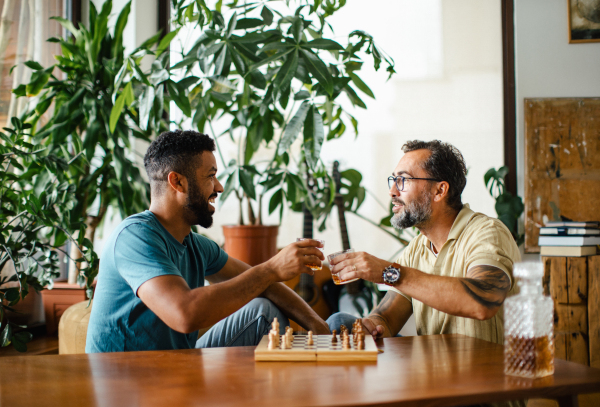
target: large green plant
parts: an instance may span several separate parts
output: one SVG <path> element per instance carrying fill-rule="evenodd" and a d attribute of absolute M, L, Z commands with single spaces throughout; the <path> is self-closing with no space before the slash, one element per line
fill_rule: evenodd
<path fill-rule="evenodd" d="M 13 117 L 12 122 L 14 128 L 4 128 L 6 133 L 0 132 L 0 203 L 0 271 L 10 262 L 14 266 L 15 274 L 5 275 L 0 279 L 0 320 L 2 324 L 0 336 L 0 346 L 6 346 L 12 343 L 17 350 L 25 352 L 27 343 L 31 338 L 31 334 L 25 331 L 18 331 L 19 326 L 10 321 L 10 315 L 5 311 L 14 311 L 13 307 L 28 294 L 30 287 L 38 291 L 47 285 L 52 285 L 52 279 L 59 275 L 59 260 L 58 251 L 68 239 L 82 248 L 83 259 L 88 265 L 81 271 L 92 276 L 98 262 L 90 241 L 84 238 L 83 231 L 86 226 L 82 217 L 71 218 L 69 211 L 64 210 L 76 207 L 75 185 L 69 182 L 69 167 L 76 164 L 81 157 L 71 157 L 70 161 L 49 153 L 46 147 L 27 142 L 31 126 Z M 71 234 L 76 230 L 81 231 L 79 241 L 75 242 Z M 36 182 L 40 179 L 45 179 L 44 183 Z"/>
<path fill-rule="evenodd" d="M 164 106 L 168 106 L 169 98 L 164 96 L 163 83 L 169 80 L 169 73 L 165 67 L 169 58 L 165 52 L 174 33 L 161 39 L 158 33 L 128 55 L 124 54 L 123 33 L 132 3 L 127 3 L 120 13 L 113 31 L 109 30 L 108 23 L 113 1 L 107 0 L 99 13 L 92 2 L 89 6 L 89 29 L 82 25 L 77 28 L 69 21 L 58 17 L 52 17 L 73 35 L 70 39 L 51 38 L 47 41 L 61 43 L 62 55 L 56 56 L 57 64 L 47 68 L 29 60 L 26 65 L 34 71 L 30 83 L 13 90 L 18 96 L 33 98 L 35 106 L 22 118 L 34 126 L 33 137 L 36 143 L 43 143 L 52 154 L 64 159 L 72 155 L 81 154 L 84 159 L 79 165 L 70 167 L 70 179 L 75 188 L 76 204 L 70 209 L 71 217 L 87 216 L 86 236 L 92 242 L 97 227 L 103 219 L 109 206 L 117 208 L 123 218 L 148 208 L 149 189 L 134 160 L 136 152 L 131 144 L 137 139 L 149 141 L 153 134 L 167 129 L 167 123 L 163 118 Z M 148 55 L 153 59 L 152 68 L 146 73 L 141 69 L 142 59 Z M 92 280 L 89 275 L 79 279 L 80 283 L 84 280 L 91 284 Z M 50 119 L 43 123 L 42 118 L 50 110 Z M 38 181 L 42 185 L 48 179 L 41 177 Z"/>
<path fill-rule="evenodd" d="M 518 246 L 524 242 L 524 234 L 518 232 L 518 220 L 524 210 L 524 206 L 522 200 L 519 196 L 514 196 L 506 189 L 505 182 L 505 178 L 509 171 L 508 167 L 504 166 L 497 170 L 494 168 L 489 169 L 484 176 L 484 182 L 489 191 L 490 195 L 496 200 L 495 209 L 500 220 L 506 225 L 516 241 Z"/>
<path fill-rule="evenodd" d="M 193 45 L 183 48 L 181 60 L 170 69 L 185 79 L 188 89 L 171 86 L 177 105 L 199 131 L 210 130 L 216 140 L 228 136 L 237 144 L 238 151 L 235 157 L 221 157 L 226 176 L 223 200 L 234 193 L 240 201 L 240 223 L 242 223 L 242 201 L 247 198 L 249 223 L 261 223 L 263 197 L 269 192 L 268 213 L 279 209 L 281 217 L 284 207 L 304 202 L 311 210 L 316 211 L 317 202 L 309 190 L 306 180 L 331 182 L 320 157 L 323 141 L 341 137 L 350 126 L 358 134 L 358 122 L 344 107 L 341 95 L 345 95 L 349 103 L 357 107 L 367 108 L 357 91 L 374 98 L 373 93 L 358 75 L 366 54 L 371 55 L 376 70 L 384 61 L 391 76 L 394 72 L 394 63 L 375 43 L 372 37 L 363 31 L 353 31 L 343 45 L 327 37 L 332 31 L 328 18 L 344 5 L 346 1 L 302 1 L 294 11 L 280 2 L 240 2 L 236 0 L 226 5 L 219 1 L 210 8 L 204 0 L 173 0 L 176 26 L 203 30 Z M 301 148 L 296 152 L 290 148 L 302 136 Z M 216 132 L 213 123 L 218 120 L 221 127 L 226 123 L 224 131 Z M 265 148 L 270 159 L 256 152 Z M 334 199 L 331 193 L 327 198 L 330 202 Z"/>

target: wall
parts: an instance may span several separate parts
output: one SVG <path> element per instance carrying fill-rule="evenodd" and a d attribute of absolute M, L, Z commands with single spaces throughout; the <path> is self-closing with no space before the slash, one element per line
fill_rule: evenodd
<path fill-rule="evenodd" d="M 524 193 L 524 125 L 524 98 L 543 97 L 600 97 L 600 43 L 568 44 L 568 13 L 566 0 L 520 0 L 515 2 L 515 52 L 517 139 L 517 174 L 518 192 L 521 197 Z M 539 258 L 538 254 L 523 256 L 526 258 L 535 259 Z"/>

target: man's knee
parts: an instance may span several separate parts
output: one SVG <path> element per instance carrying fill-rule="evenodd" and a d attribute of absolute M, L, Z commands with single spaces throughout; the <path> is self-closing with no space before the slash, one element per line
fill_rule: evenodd
<path fill-rule="evenodd" d="M 280 331 L 283 331 L 288 324 L 289 326 L 289 322 L 286 316 L 279 309 L 274 303 L 269 300 L 265 298 L 258 297 L 249 302 L 245 307 L 245 312 L 249 312 L 253 314 L 257 317 L 261 317 L 265 319 L 268 324 L 271 324 L 275 317 L 277 318 L 280 325 Z"/>
<path fill-rule="evenodd" d="M 341 325 L 345 325 L 346 327 L 351 328 L 353 323 L 357 318 L 353 315 L 342 312 L 338 312 L 330 316 L 326 321 L 329 327 L 330 331 L 336 330 L 339 334 Z"/>

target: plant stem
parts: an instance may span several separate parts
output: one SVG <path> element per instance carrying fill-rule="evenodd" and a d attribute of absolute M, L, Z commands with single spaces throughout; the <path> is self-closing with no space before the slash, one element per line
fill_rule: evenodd
<path fill-rule="evenodd" d="M 410 242 L 402 238 L 387 230 L 380 225 L 376 223 L 362 215 L 354 211 L 349 212 L 353 214 L 364 220 L 383 231 L 393 237 L 401 243 L 406 246 L 410 243 Z"/>

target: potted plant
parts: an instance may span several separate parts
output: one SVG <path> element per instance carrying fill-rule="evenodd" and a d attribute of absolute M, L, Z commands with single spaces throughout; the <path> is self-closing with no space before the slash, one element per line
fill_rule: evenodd
<path fill-rule="evenodd" d="M 30 60 L 25 64 L 34 71 L 29 84 L 20 86 L 13 91 L 17 96 L 31 98 L 36 103 L 21 118 L 33 126 L 32 135 L 35 142 L 45 145 L 51 154 L 63 159 L 77 154 L 83 158 L 70 168 L 69 181 L 74 189 L 75 205 L 67 209 L 72 218 L 86 217 L 85 237 L 93 243 L 97 228 L 104 218 L 109 207 L 114 207 L 123 218 L 148 208 L 149 200 L 149 186 L 143 178 L 135 159 L 136 154 L 132 144 L 136 139 L 149 141 L 153 135 L 169 128 L 162 115 L 172 98 L 164 94 L 165 85 L 173 97 L 177 97 L 175 89 L 179 86 L 170 80 L 167 50 L 175 32 L 163 37 L 158 33 L 128 55 L 124 53 L 123 34 L 132 3 L 127 3 L 119 14 L 113 31 L 109 30 L 109 18 L 112 8 L 112 0 L 106 0 L 99 13 L 92 2 L 89 6 L 89 29 L 82 25 L 77 28 L 69 21 L 59 17 L 53 17 L 73 36 L 69 39 L 51 38 L 47 41 L 60 43 L 63 55 L 56 56 L 57 64 L 46 68 Z M 93 280 L 92 276 L 79 273 L 76 267 L 71 267 L 68 282 L 91 285 Z M 153 59 L 151 70 L 143 72 L 140 61 L 147 56 Z M 79 249 L 72 246 L 71 256 L 77 259 Z M 41 117 L 51 111 L 50 119 L 44 123 Z M 40 178 L 39 183 L 45 182 L 46 178 Z"/>
<path fill-rule="evenodd" d="M 333 33 L 327 19 L 344 4 L 318 1 L 302 2 L 297 8 L 281 11 L 268 1 L 261 3 L 235 1 L 225 6 L 219 1 L 211 8 L 203 1 L 184 0 L 176 3 L 174 23 L 176 27 L 191 26 L 202 31 L 196 41 L 181 52 L 181 60 L 171 68 L 189 81 L 189 87 L 180 99 L 173 99 L 199 132 L 208 130 L 219 144 L 221 137 L 231 137 L 238 149 L 235 157 L 225 157 L 219 147 L 217 154 L 225 171 L 223 201 L 234 195 L 239 202 L 238 225 L 223 227 L 226 238 L 225 248 L 229 251 L 228 234 L 235 229 L 260 229 L 265 209 L 270 214 L 278 210 L 281 219 L 285 207 L 303 204 L 318 214 L 318 201 L 311 192 L 311 184 L 332 183 L 320 156 L 323 141 L 341 137 L 350 126 L 358 133 L 358 122 L 345 108 L 340 96 L 344 94 L 353 106 L 367 108 L 357 91 L 373 97 L 373 93 L 358 75 L 363 63 L 362 57 L 369 53 L 377 70 L 384 61 L 390 76 L 394 73 L 394 63 L 375 43 L 372 37 L 363 31 L 352 31 L 344 45 L 327 37 Z M 220 124 L 226 123 L 226 129 L 217 135 L 213 123 L 218 120 Z M 267 153 L 271 158 L 266 160 L 259 158 L 259 151 Z M 302 140 L 299 150 L 293 145 L 300 136 Z M 244 204 L 247 209 L 247 221 L 242 216 Z M 331 204 L 334 193 L 325 198 Z M 271 246 L 275 250 L 273 236 Z"/>
<path fill-rule="evenodd" d="M 64 209 L 76 206 L 75 186 L 69 182 L 69 168 L 82 160 L 77 155 L 68 160 L 49 153 L 46 147 L 29 142 L 31 125 L 12 117 L 13 128 L 5 128 L 6 133 L 0 132 L 0 200 L 2 204 L 0 208 L 0 269 L 5 272 L 0 278 L 0 345 L 4 347 L 11 344 L 19 351 L 26 351 L 26 344 L 31 338 L 31 333 L 20 330 L 26 327 L 18 325 L 11 320 L 14 315 L 14 306 L 26 297 L 31 289 L 39 291 L 47 285 L 52 285 L 52 280 L 59 275 L 59 252 L 64 243 L 69 239 L 82 249 L 81 257 L 87 264 L 81 271 L 93 277 L 99 263 L 90 241 L 84 238 L 85 220 L 81 217 L 72 218 Z M 75 241 L 72 235 L 73 231 L 80 231 L 79 241 Z M 11 265 L 14 273 L 5 273 Z"/>
<path fill-rule="evenodd" d="M 502 221 L 509 230 L 519 247 L 524 241 L 524 234 L 518 232 L 518 220 L 524 210 L 524 206 L 521 197 L 512 195 L 506 188 L 505 183 L 505 178 L 509 171 L 508 166 L 503 166 L 498 169 L 490 168 L 484 176 L 484 182 L 489 191 L 490 195 L 496 200 L 495 209 L 498 215 L 498 219 Z"/>

